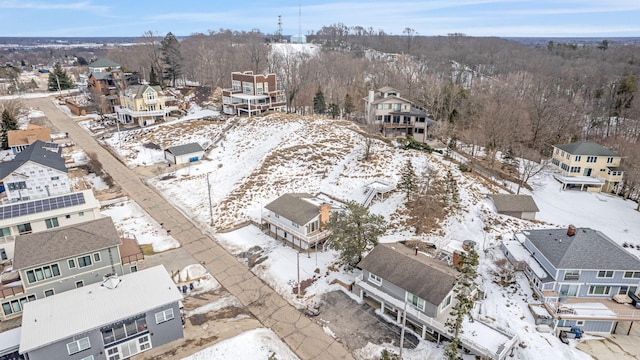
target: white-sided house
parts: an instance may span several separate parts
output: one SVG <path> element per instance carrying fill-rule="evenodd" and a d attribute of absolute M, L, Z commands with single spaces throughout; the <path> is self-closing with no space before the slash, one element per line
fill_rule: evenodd
<path fill-rule="evenodd" d="M 549 229 L 527 230 L 516 234 L 514 239 L 501 242 L 502 250 L 510 261 L 524 270 L 538 296 L 542 299 L 544 306 L 553 318 L 556 327 L 578 326 L 585 332 L 608 334 L 614 332 L 620 323 L 626 326 L 640 319 L 640 310 L 623 303 L 632 303 L 632 297 L 636 297 L 640 284 L 640 260 L 601 232 L 588 228 L 576 228 L 570 225 L 568 229 Z"/>
<path fill-rule="evenodd" d="M 332 208 L 330 204 L 307 193 L 286 193 L 265 206 L 265 211 L 262 216 L 262 224 L 267 227 L 270 234 L 278 240 L 283 240 L 302 249 L 307 249 L 314 248 L 326 240 L 330 234 L 328 231 L 324 230 L 324 224 L 329 221 L 330 213 Z"/>
<path fill-rule="evenodd" d="M 61 155 L 60 150 L 55 147 L 56 151 L 50 151 L 47 143 L 37 140 L 15 156 L 14 160 L 0 163 L 0 189 L 4 189 L 7 196 L 6 201 L 11 202 L 49 197 L 49 196 L 66 194 L 71 192 L 71 185 L 68 176 L 68 171 L 65 165 L 65 160 Z"/>
<path fill-rule="evenodd" d="M 406 308 L 406 325 L 423 338 L 439 341 L 450 336 L 445 325 L 455 300 L 454 288 L 460 272 L 427 254 L 409 248 L 401 243 L 384 243 L 376 246 L 357 266 L 364 272 L 355 281 L 352 291 L 369 305 L 377 307 L 380 312 L 395 318 L 398 323 L 402 322 L 403 315 Z M 505 359 L 518 340 L 517 336 L 508 332 L 485 323 L 478 318 L 473 322 L 465 321 L 460 338 L 463 346 L 475 354 L 493 359 Z M 486 334 L 482 338 L 493 338 L 492 345 L 473 338 L 473 332 Z"/>
<path fill-rule="evenodd" d="M 68 359 L 73 360 L 115 360 L 126 359 L 155 347 L 163 345 L 183 337 L 183 330 L 179 304 L 183 298 L 164 266 L 160 265 L 155 267 L 118 277 L 110 277 L 103 281 L 33 302 L 26 303 L 22 323 L 22 332 L 19 351 L 30 360 Z"/>
<path fill-rule="evenodd" d="M 100 204 L 90 189 L 63 195 L 58 195 L 35 200 L 21 201 L 0 206 L 0 260 L 13 259 L 15 237 L 21 235 L 39 232 L 58 227 L 63 227 L 93 220 L 102 217 L 100 213 Z"/>
<path fill-rule="evenodd" d="M 190 143 L 176 146 L 168 147 L 164 152 L 164 156 L 167 161 L 176 165 L 186 163 L 195 162 L 201 159 L 204 154 L 204 150 L 199 143 L 193 142 L 195 143 Z"/>

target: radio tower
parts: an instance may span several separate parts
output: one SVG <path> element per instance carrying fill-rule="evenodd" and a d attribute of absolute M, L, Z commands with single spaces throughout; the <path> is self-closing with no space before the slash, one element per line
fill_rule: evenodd
<path fill-rule="evenodd" d="M 298 38 L 300 43 L 302 43 L 302 38 L 301 21 L 301 0 L 299 0 L 299 29 Z"/>
<path fill-rule="evenodd" d="M 278 15 L 278 28 L 277 37 L 277 41 L 281 43 L 282 41 L 282 19 L 281 15 Z"/>

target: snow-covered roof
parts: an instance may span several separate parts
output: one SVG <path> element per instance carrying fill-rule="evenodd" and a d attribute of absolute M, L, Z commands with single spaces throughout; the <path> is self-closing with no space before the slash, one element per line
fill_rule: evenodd
<path fill-rule="evenodd" d="M 164 266 L 161 265 L 122 276 L 119 284 L 113 289 L 106 288 L 100 283 L 96 283 L 61 293 L 32 302 L 26 303 L 24 307 L 22 322 L 22 334 L 20 342 L 20 353 L 24 353 L 97 328 L 127 318 L 170 304 L 176 303 L 182 299 L 181 294 L 169 276 Z"/>
<path fill-rule="evenodd" d="M 231 94 L 232 97 L 241 99 L 246 100 L 255 100 L 266 99 L 270 97 L 266 95 L 254 95 L 239 93 L 234 93 L 236 94 Z"/>
<path fill-rule="evenodd" d="M 548 277 L 547 273 L 526 248 L 518 241 L 504 241 L 503 245 L 509 252 L 514 259 L 519 262 L 524 262 L 529 266 L 539 279 L 544 279 Z"/>
<path fill-rule="evenodd" d="M 16 351 L 20 343 L 21 333 L 22 327 L 11 329 L 6 331 L 0 332 L 0 356 L 9 354 Z"/>

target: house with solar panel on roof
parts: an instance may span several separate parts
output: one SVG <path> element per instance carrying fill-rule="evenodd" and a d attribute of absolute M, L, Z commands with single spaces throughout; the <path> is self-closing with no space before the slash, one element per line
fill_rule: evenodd
<path fill-rule="evenodd" d="M 71 192 L 71 184 L 68 177 L 68 171 L 65 165 L 65 161 L 57 144 L 37 140 L 16 155 L 13 160 L 0 163 L 0 194 L 3 190 L 7 197 L 3 199 L 3 203 L 35 199 L 58 195 L 66 194 Z"/>
<path fill-rule="evenodd" d="M 0 321 L 21 315 L 24 304 L 98 282 L 109 276 L 126 274 L 138 271 L 144 256 L 135 239 L 129 238 L 121 238 L 110 217 L 104 217 L 95 220 L 35 233 L 22 235 L 15 239 L 15 251 L 12 271 L 2 274 L 0 286 L 0 302 L 2 309 Z"/>

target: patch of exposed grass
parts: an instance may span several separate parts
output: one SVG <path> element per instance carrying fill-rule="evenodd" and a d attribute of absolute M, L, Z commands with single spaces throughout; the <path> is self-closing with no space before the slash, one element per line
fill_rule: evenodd
<path fill-rule="evenodd" d="M 152 244 L 141 244 L 140 247 L 142 251 L 145 256 L 150 256 L 156 254 L 156 253 L 153 249 L 153 248 Z"/>

